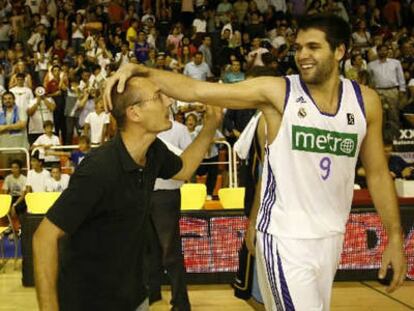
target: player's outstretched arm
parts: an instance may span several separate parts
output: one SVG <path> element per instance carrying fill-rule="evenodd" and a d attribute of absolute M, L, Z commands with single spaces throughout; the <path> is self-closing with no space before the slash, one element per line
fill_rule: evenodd
<path fill-rule="evenodd" d="M 386 229 L 388 237 L 388 244 L 384 252 L 381 265 L 379 272 L 379 278 L 384 278 L 388 267 L 391 266 L 394 272 L 393 278 L 390 285 L 387 289 L 388 292 L 392 292 L 401 286 L 406 276 L 407 266 L 404 250 L 399 208 L 393 181 L 390 175 L 384 151 L 382 135 L 382 109 L 379 97 L 373 90 L 367 88 L 363 88 L 363 95 L 365 104 L 367 123 L 367 133 L 361 149 L 361 159 L 366 172 L 366 176 L 369 190 L 376 208 Z"/>
<path fill-rule="evenodd" d="M 223 84 L 200 81 L 189 78 L 184 75 L 166 71 L 149 68 L 142 65 L 132 64 L 126 64 L 119 69 L 115 74 L 106 81 L 104 95 L 104 101 L 107 109 L 111 110 L 111 90 L 116 85 L 118 92 L 123 92 L 127 80 L 133 76 L 140 76 L 148 78 L 160 88 L 162 93 L 175 99 L 188 102 L 199 102 L 208 103 L 212 105 L 230 108 L 234 109 L 259 108 L 266 105 L 272 104 L 277 108 L 283 106 L 283 99 L 278 99 L 278 96 L 285 93 L 285 79 L 274 77 L 262 77 L 241 82 L 234 84 Z"/>

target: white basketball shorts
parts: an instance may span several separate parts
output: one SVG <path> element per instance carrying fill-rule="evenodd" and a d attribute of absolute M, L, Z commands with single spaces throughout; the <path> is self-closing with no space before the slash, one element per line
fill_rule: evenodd
<path fill-rule="evenodd" d="M 267 310 L 278 311 L 325 311 L 330 309 L 330 302 L 332 285 L 342 249 L 343 239 L 342 234 L 320 239 L 303 239 L 281 238 L 273 235 L 257 232 L 256 249 L 257 264 L 260 290 Z"/>

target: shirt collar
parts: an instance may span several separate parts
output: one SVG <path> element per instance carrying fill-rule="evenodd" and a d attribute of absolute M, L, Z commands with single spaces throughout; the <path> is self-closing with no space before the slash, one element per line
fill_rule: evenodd
<path fill-rule="evenodd" d="M 120 133 L 118 132 L 113 139 L 115 146 L 118 151 L 121 162 L 121 165 L 125 171 L 130 172 L 137 170 L 144 168 L 143 167 L 137 164 L 132 158 L 128 152 L 123 141 Z"/>

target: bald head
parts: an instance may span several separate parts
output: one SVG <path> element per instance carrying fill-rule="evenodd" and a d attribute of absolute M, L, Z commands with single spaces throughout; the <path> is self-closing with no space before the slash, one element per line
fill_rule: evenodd
<path fill-rule="evenodd" d="M 139 77 L 132 77 L 126 82 L 124 93 L 117 93 L 117 84 L 112 88 L 111 93 L 111 100 L 113 107 L 111 113 L 115 119 L 117 123 L 118 128 L 122 129 L 125 125 L 126 119 L 126 109 L 131 106 L 135 104 L 139 104 L 142 100 L 146 101 L 145 100 L 153 96 L 158 89 L 152 82 L 147 79 Z"/>

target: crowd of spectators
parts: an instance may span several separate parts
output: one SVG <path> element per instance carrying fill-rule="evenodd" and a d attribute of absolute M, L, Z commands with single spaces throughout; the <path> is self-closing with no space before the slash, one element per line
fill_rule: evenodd
<path fill-rule="evenodd" d="M 335 13 L 353 25 L 352 41 L 341 66 L 343 76 L 374 87 L 382 98 L 384 112 L 384 136 L 395 137 L 400 126 L 413 127 L 403 116 L 413 114 L 414 82 L 414 0 L 325 1 L 289 0 L 158 0 L 154 1 L 144 0 L 0 0 L 0 147 L 28 147 L 77 144 L 79 136 L 86 135 L 94 145 L 99 145 L 115 133 L 114 121 L 103 111 L 101 94 L 104 81 L 120 66 L 127 63 L 138 63 L 158 69 L 176 71 L 195 79 L 234 84 L 245 79 L 245 73 L 255 67 L 266 67 L 280 75 L 298 73 L 294 61 L 296 20 L 302 14 Z M 183 123 L 188 122 L 190 131 L 195 133 L 194 128 L 200 125 L 202 110 L 198 104 L 177 102 L 174 106 L 174 118 Z M 222 131 L 227 140 L 233 143 L 247 123 L 253 112 L 237 113 L 228 110 Z M 39 155 L 47 162 L 57 162 L 57 156 L 47 151 Z M 3 158 L 1 167 L 11 167 Z"/>

